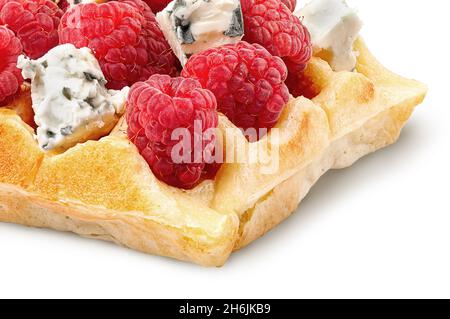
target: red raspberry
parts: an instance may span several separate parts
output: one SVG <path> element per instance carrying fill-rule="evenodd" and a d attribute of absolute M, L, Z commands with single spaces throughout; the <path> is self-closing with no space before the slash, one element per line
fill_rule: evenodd
<path fill-rule="evenodd" d="M 140 0 L 122 0 L 99 4 L 92 3 L 86 4 L 80 4 L 68 10 L 63 16 L 59 30 L 60 43 L 73 43 L 77 48 L 88 47 L 94 52 L 108 81 L 108 88 L 119 89 L 136 82 L 145 80 L 154 74 L 166 74 L 173 75 L 177 74 L 176 59 L 157 24 L 155 17 L 150 8 Z"/>
<path fill-rule="evenodd" d="M 295 12 L 294 11 L 296 7 L 297 1 L 295 0 L 281 0 L 281 2 L 283 2 L 288 8 L 291 12 Z"/>
<path fill-rule="evenodd" d="M 211 128 L 216 128 L 218 124 L 217 102 L 212 92 L 202 88 L 201 84 L 195 79 L 177 78 L 172 78 L 166 75 L 153 75 L 145 82 L 138 82 L 132 86 L 128 97 L 127 108 L 128 137 L 136 146 L 149 165 L 156 177 L 170 185 L 187 189 L 194 188 L 203 178 L 208 177 L 208 163 L 212 162 L 215 144 L 215 135 L 203 139 L 198 133 L 202 133 Z M 172 133 L 178 128 L 185 129 L 182 133 L 189 133 L 191 150 L 185 148 L 181 152 L 182 160 L 172 157 L 172 150 L 181 141 L 176 133 L 176 138 L 172 140 Z"/>
<path fill-rule="evenodd" d="M 174 76 L 178 74 L 178 67 L 181 67 L 178 59 L 177 59 L 165 38 L 152 10 L 143 0 L 115 0 L 117 1 L 126 3 L 130 5 L 134 5 L 141 13 L 144 17 L 146 21 L 143 31 L 143 38 L 146 43 L 147 52 L 150 56 L 149 61 L 158 61 L 158 64 L 162 70 L 156 69 L 150 74 L 141 80 L 147 80 L 150 75 L 157 74 L 166 74 Z"/>
<path fill-rule="evenodd" d="M 257 43 L 263 46 L 272 54 L 283 58 L 289 70 L 302 71 L 312 56 L 312 46 L 308 30 L 304 27 L 299 19 L 279 0 L 241 0 L 242 9 L 244 16 L 245 33 L 244 40 L 251 43 Z"/>
<path fill-rule="evenodd" d="M 283 108 L 289 99 L 289 92 L 284 82 L 287 76 L 286 66 L 280 58 L 271 55 L 268 51 L 258 44 L 252 44 L 242 41 L 238 43 L 210 49 L 194 55 L 190 58 L 182 72 L 182 76 L 196 78 L 200 81 L 204 88 L 211 90 L 217 98 L 219 111 L 225 114 L 236 126 L 245 130 L 249 128 L 259 129 L 263 128 L 270 129 L 275 125 Z"/>
<path fill-rule="evenodd" d="M 144 0 L 150 7 L 154 13 L 157 13 L 163 10 L 172 0 Z"/>
<path fill-rule="evenodd" d="M 25 54 L 31 58 L 36 59 L 41 57 L 51 49 L 57 45 L 59 40 L 57 31 L 60 20 L 63 13 L 55 3 L 49 0 L 0 0 L 0 24 L 7 25 L 9 29 L 13 31 L 20 40 Z"/>
<path fill-rule="evenodd" d="M 320 88 L 318 87 L 307 73 L 305 71 L 296 73 L 294 72 L 289 72 L 288 77 L 286 81 L 286 85 L 287 85 L 291 94 L 295 97 L 303 96 L 309 99 L 312 99 L 317 96 L 320 92 Z"/>
<path fill-rule="evenodd" d="M 0 103 L 4 102 L 18 91 L 23 79 L 20 70 L 16 66 L 18 57 L 22 52 L 22 46 L 19 39 L 15 36 L 13 32 L 4 26 L 0 26 L 0 99 Z"/>

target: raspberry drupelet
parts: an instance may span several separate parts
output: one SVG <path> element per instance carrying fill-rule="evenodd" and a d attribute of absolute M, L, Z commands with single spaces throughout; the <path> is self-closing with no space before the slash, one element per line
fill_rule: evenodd
<path fill-rule="evenodd" d="M 291 12 L 295 12 L 294 11 L 296 7 L 297 1 L 295 0 L 281 0 L 282 3 L 286 5 Z"/>
<path fill-rule="evenodd" d="M 161 31 L 150 8 L 141 0 L 122 0 L 98 4 L 93 3 L 76 5 L 68 10 L 63 17 L 59 28 L 60 44 L 71 43 L 78 47 L 89 47 L 95 55 L 108 81 L 107 87 L 111 89 L 119 89 L 139 81 L 144 81 L 154 74 L 160 74 L 177 75 L 177 64 L 176 59 Z"/>
<path fill-rule="evenodd" d="M 70 8 L 70 5 L 68 1 L 66 0 L 59 0 L 61 1 L 57 2 L 58 6 L 64 11 L 62 12 L 68 11 L 66 10 Z"/>
<path fill-rule="evenodd" d="M 217 104 L 213 93 L 203 88 L 196 79 L 172 78 L 166 75 L 154 75 L 144 82 L 138 82 L 132 86 L 128 97 L 126 114 L 128 126 L 128 137 L 136 146 L 149 165 L 156 177 L 170 185 L 186 189 L 193 188 L 205 178 L 212 178 L 210 167 L 217 167 L 212 165 L 216 139 L 214 132 L 208 136 L 202 136 L 207 130 L 217 128 L 218 122 Z M 177 133 L 186 134 L 190 143 L 180 150 L 175 149 L 183 140 Z M 182 130 L 174 132 L 177 128 Z"/>
<path fill-rule="evenodd" d="M 6 25 L 9 29 L 13 31 L 20 40 L 22 44 L 24 53 L 29 57 L 33 59 L 37 59 L 41 57 L 51 49 L 57 45 L 59 41 L 58 32 L 58 28 L 63 12 L 55 3 L 49 0 L 0 0 L 0 25 Z"/>
<path fill-rule="evenodd" d="M 23 80 L 20 70 L 16 66 L 18 57 L 22 52 L 22 46 L 20 40 L 15 36 L 13 32 L 4 26 L 0 26 L 0 102 L 0 106 L 5 103 L 7 99 L 17 93 Z"/>
<path fill-rule="evenodd" d="M 287 70 L 285 65 L 279 57 L 272 56 L 266 49 L 257 44 L 252 44 L 242 41 L 239 43 L 206 50 L 191 57 L 182 72 L 181 76 L 198 79 L 204 88 L 211 90 L 217 98 L 218 110 L 223 113 L 238 127 L 245 130 L 250 128 L 261 129 L 270 129 L 276 124 L 283 109 L 289 98 L 289 92 L 284 82 L 287 76 Z M 259 138 L 265 134 L 257 132 Z"/>

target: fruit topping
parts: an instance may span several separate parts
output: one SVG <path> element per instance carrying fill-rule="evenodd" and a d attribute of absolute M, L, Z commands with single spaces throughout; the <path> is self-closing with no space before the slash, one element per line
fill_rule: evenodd
<path fill-rule="evenodd" d="M 217 98 L 218 110 L 223 113 L 238 127 L 245 130 L 252 128 L 257 130 L 255 137 L 261 137 L 276 124 L 283 109 L 289 98 L 289 92 L 284 82 L 287 76 L 287 69 L 281 58 L 272 55 L 262 46 L 242 41 L 236 44 L 227 45 L 207 50 L 192 56 L 189 60 L 182 72 L 181 76 L 198 79 L 204 88 L 211 90 Z"/>
<path fill-rule="evenodd" d="M 23 80 L 20 70 L 16 66 L 18 56 L 22 54 L 22 46 L 20 41 L 11 30 L 4 26 L 0 26 L 0 102 L 0 106 L 5 106 L 6 100 L 16 94 Z"/>
<path fill-rule="evenodd" d="M 271 54 L 283 58 L 290 72 L 302 71 L 311 57 L 312 53 L 312 49 L 309 32 L 302 24 L 300 20 L 279 0 L 241 0 L 242 8 L 244 19 L 245 33 L 244 40 L 250 43 L 258 43 L 268 50 Z"/>
<path fill-rule="evenodd" d="M 113 1 L 101 4 L 79 4 L 68 10 L 63 16 L 59 29 L 60 43 L 73 43 L 77 48 L 87 47 L 92 50 L 99 62 L 108 82 L 107 87 L 113 89 L 119 89 L 136 82 L 145 80 L 154 74 L 166 74 L 173 75 L 177 74 L 176 59 L 157 24 L 154 16 L 149 7 L 141 0 L 124 0 L 122 1 Z"/>
<path fill-rule="evenodd" d="M 20 40 L 22 44 L 24 53 L 32 59 L 36 59 L 41 57 L 52 48 L 58 45 L 59 40 L 58 35 L 58 26 L 63 12 L 55 3 L 49 0 L 0 0 L 0 25 L 6 25 L 9 29 L 13 31 Z"/>
<path fill-rule="evenodd" d="M 215 132 L 218 122 L 217 104 L 213 93 L 203 88 L 198 80 L 179 77 L 175 79 L 165 75 L 153 75 L 148 81 L 135 83 L 131 88 L 127 103 L 127 109 L 128 137 L 137 147 L 139 151 L 149 165 L 156 177 L 170 185 L 190 190 L 208 176 L 209 164 L 212 164 L 216 138 Z"/>

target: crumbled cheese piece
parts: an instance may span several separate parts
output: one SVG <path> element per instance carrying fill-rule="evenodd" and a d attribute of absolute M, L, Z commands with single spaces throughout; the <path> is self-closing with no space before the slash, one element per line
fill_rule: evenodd
<path fill-rule="evenodd" d="M 35 113 L 35 121 L 38 126 L 37 131 L 37 136 L 39 144 L 44 150 L 65 149 L 98 135 L 117 121 L 118 115 L 123 114 L 129 87 L 125 88 L 121 91 L 107 90 L 105 86 L 106 80 L 96 59 L 89 48 L 76 49 L 72 44 L 64 44 L 54 48 L 41 58 L 37 60 L 32 60 L 21 55 L 18 60 L 18 66 L 22 71 L 23 78 L 31 80 L 32 107 Z"/>
<path fill-rule="evenodd" d="M 156 18 L 165 36 L 182 65 L 186 63 L 190 56 L 196 53 L 210 48 L 239 42 L 242 38 L 244 34 L 243 21 L 241 6 L 239 0 L 175 0 L 168 5 L 164 10 L 158 13 Z"/>
<path fill-rule="evenodd" d="M 301 9 L 295 12 L 303 21 L 303 23 L 309 30 L 315 51 L 325 51 L 329 57 L 328 61 L 335 71 L 350 71 L 354 69 L 356 65 L 356 54 L 353 50 L 353 45 L 362 27 L 362 22 L 355 11 L 346 4 L 345 0 L 314 0 Z"/>

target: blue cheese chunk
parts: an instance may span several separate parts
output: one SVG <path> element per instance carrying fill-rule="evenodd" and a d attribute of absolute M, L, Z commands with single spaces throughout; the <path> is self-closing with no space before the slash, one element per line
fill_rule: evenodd
<path fill-rule="evenodd" d="M 231 44 L 239 42 L 242 38 L 244 34 L 244 27 L 241 6 L 239 0 L 175 0 L 168 5 L 164 10 L 158 13 L 156 18 L 165 36 L 183 67 L 191 55 L 213 47 L 217 47 L 226 44 Z"/>
<path fill-rule="evenodd" d="M 356 65 L 356 54 L 353 49 L 353 45 L 362 27 L 362 22 L 359 18 L 355 10 L 349 7 L 344 0 L 314 0 L 295 13 L 303 20 L 303 24 L 308 28 L 315 51 L 324 51 L 326 57 L 332 68 L 336 71 L 350 71 L 354 69 Z"/>
<path fill-rule="evenodd" d="M 124 108 L 129 89 L 128 86 L 121 91 L 109 90 L 104 86 L 107 82 L 96 59 L 89 48 L 76 49 L 72 44 L 64 44 L 54 48 L 41 58 L 37 60 L 32 60 L 21 55 L 18 60 L 18 66 L 22 71 L 23 78 L 31 80 L 32 107 L 35 113 L 35 121 L 38 126 L 37 131 L 37 137 L 40 147 L 45 150 L 62 149 L 67 149 L 78 143 L 107 134 L 117 121 L 119 116 L 124 113 Z"/>

